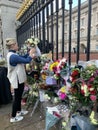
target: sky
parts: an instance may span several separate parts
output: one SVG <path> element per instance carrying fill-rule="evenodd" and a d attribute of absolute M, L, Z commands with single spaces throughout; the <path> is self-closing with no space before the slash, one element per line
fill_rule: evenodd
<path fill-rule="evenodd" d="M 65 9 L 69 9 L 69 0 L 65 0 Z M 78 0 L 71 0 L 73 1 L 72 6 L 73 7 L 77 6 L 78 4 Z M 59 10 L 62 6 L 62 0 L 58 0 L 59 2 Z M 56 0 L 54 0 L 53 5 L 54 3 L 54 13 L 56 9 L 56 8 L 55 4 Z M 82 3 L 86 1 L 88 0 L 81 0 L 81 4 Z M 50 8 L 50 10 L 51 10 L 51 9 Z"/>
<path fill-rule="evenodd" d="M 78 0 L 73 0 L 72 8 L 73 7 L 74 7 L 78 5 Z M 65 0 L 65 8 L 68 9 L 69 7 L 69 0 Z M 81 4 L 82 3 L 88 0 L 81 0 Z M 58 0 L 61 2 L 63 0 Z"/>
<path fill-rule="evenodd" d="M 65 0 L 65 9 L 68 9 L 69 11 L 69 0 Z M 71 0 L 73 1 L 72 6 L 72 8 L 78 5 L 78 0 Z M 54 0 L 53 5 L 53 12 L 57 11 L 56 10 L 56 2 L 55 4 L 56 0 Z M 58 0 L 59 2 L 59 10 L 62 6 L 62 0 Z M 51 16 L 51 7 L 49 6 L 50 9 L 48 10 L 50 10 L 49 13 Z M 81 0 L 81 4 L 82 3 L 86 1 L 88 0 Z"/>

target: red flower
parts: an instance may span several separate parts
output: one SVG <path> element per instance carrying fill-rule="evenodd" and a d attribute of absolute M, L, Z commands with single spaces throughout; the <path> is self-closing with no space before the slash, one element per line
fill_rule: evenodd
<path fill-rule="evenodd" d="M 81 89 L 81 94 L 85 95 L 83 94 L 85 94 L 83 89 L 82 91 Z"/>
<path fill-rule="evenodd" d="M 56 76 L 59 77 L 60 77 L 60 73 L 56 73 Z"/>
<path fill-rule="evenodd" d="M 61 66 L 59 66 L 60 71 L 63 67 Z"/>
<path fill-rule="evenodd" d="M 74 70 L 71 75 L 73 77 L 75 77 L 79 75 L 79 71 L 78 70 Z"/>
<path fill-rule="evenodd" d="M 94 81 L 95 77 L 91 77 L 88 82 L 90 82 L 90 83 Z"/>
<path fill-rule="evenodd" d="M 88 85 L 88 89 L 90 93 L 90 94 L 95 95 L 96 93 L 96 91 L 92 85 L 90 85 L 92 84 Z"/>
<path fill-rule="evenodd" d="M 55 65 L 53 68 L 54 73 L 55 72 L 57 71 L 57 67 Z"/>
<path fill-rule="evenodd" d="M 90 94 L 95 95 L 96 94 L 96 90 L 92 90 L 94 91 L 90 91 Z"/>

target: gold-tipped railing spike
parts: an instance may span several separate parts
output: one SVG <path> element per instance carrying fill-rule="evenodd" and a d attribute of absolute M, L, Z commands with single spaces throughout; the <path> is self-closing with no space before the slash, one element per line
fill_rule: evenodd
<path fill-rule="evenodd" d="M 33 2 L 33 0 L 25 0 L 22 4 L 18 11 L 16 15 L 16 19 L 18 20 L 24 13 L 29 7 Z"/>

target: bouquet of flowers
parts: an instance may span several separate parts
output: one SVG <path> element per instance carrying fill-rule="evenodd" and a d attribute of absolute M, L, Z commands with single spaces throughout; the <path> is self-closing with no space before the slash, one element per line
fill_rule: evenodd
<path fill-rule="evenodd" d="M 87 106 L 91 107 L 96 108 L 97 111 L 98 92 L 98 68 L 94 65 L 90 65 L 86 66 L 83 70 L 77 69 L 79 68 L 74 68 L 72 71 L 71 76 L 70 74 L 71 86 L 70 91 L 69 93 L 73 96 L 71 97 L 76 100 L 74 100 L 76 104 L 76 102 L 77 102 L 81 104 L 80 108 L 81 107 L 86 106 L 87 108 Z M 98 121 L 97 122 L 94 120 L 97 125 Z M 96 103 L 96 107 L 95 105 Z M 91 117 L 92 119 L 92 116 Z"/>
<path fill-rule="evenodd" d="M 28 38 L 25 42 L 25 45 L 28 53 L 30 49 L 33 48 L 35 49 L 34 56 L 37 58 L 34 58 L 32 62 L 30 64 L 26 64 L 26 68 L 27 72 L 32 72 L 32 70 L 36 70 L 40 71 L 40 66 L 41 58 L 40 60 L 41 54 L 41 52 L 39 48 L 38 47 L 38 43 L 41 41 L 39 39 L 33 36 L 30 37 L 32 38 Z"/>
<path fill-rule="evenodd" d="M 87 105 L 92 102 L 98 99 L 98 93 L 97 95 L 98 87 L 97 89 L 98 81 L 98 68 L 94 65 L 90 65 L 92 66 L 88 66 L 83 70 L 81 71 L 77 68 L 72 71 L 71 78 L 72 86 L 70 90 L 70 91 L 72 94 L 73 95 L 82 103 L 84 103 L 84 105 Z"/>
<path fill-rule="evenodd" d="M 67 70 L 66 72 L 67 66 L 67 60 L 65 58 L 61 58 L 63 59 L 60 59 L 56 61 L 54 61 L 51 65 L 50 63 L 49 70 L 53 72 L 54 72 L 54 76 L 57 80 L 58 79 L 62 76 L 61 75 L 63 71 L 66 75 L 67 74 Z"/>

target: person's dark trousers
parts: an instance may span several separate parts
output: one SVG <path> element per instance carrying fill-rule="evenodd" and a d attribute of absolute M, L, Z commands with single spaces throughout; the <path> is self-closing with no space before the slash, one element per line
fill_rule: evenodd
<path fill-rule="evenodd" d="M 24 89 L 24 83 L 20 84 L 18 84 L 18 88 L 16 89 L 14 89 L 14 97 L 12 109 L 12 117 L 15 117 L 17 112 L 17 111 L 21 111 L 21 102 L 22 96 Z"/>
<path fill-rule="evenodd" d="M 76 126 L 72 126 L 71 129 L 72 130 L 77 130 L 77 127 Z"/>

